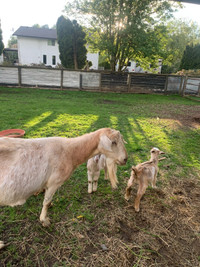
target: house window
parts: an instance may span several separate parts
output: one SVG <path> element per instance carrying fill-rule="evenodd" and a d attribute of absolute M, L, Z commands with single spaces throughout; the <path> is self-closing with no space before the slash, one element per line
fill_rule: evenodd
<path fill-rule="evenodd" d="M 43 63 L 46 64 L 47 64 L 47 56 L 45 55 L 43 55 Z"/>
<path fill-rule="evenodd" d="M 131 61 L 129 61 L 127 65 L 129 68 L 131 65 Z"/>
<path fill-rule="evenodd" d="M 52 56 L 52 65 L 56 65 L 56 56 Z"/>
<path fill-rule="evenodd" d="M 51 46 L 55 46 L 55 40 L 48 40 L 48 45 Z"/>

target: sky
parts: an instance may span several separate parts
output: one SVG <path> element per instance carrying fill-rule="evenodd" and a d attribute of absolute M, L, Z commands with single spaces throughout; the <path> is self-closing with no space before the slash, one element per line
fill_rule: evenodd
<path fill-rule="evenodd" d="M 0 7 L 0 14 L 1 26 L 3 37 L 3 41 L 6 48 L 7 43 L 14 31 L 15 31 L 21 26 L 33 26 L 34 24 L 38 24 L 41 26 L 47 24 L 51 27 L 55 25 L 59 16 L 63 14 L 64 7 L 68 0 L 1 0 Z M 182 18 L 195 21 L 200 25 L 200 5 L 190 4 L 184 4 L 184 9 L 176 13 L 175 18 Z"/>

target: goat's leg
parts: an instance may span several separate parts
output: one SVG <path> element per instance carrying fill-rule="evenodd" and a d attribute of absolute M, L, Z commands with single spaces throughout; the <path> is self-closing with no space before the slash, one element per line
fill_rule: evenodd
<path fill-rule="evenodd" d="M 153 178 L 152 185 L 153 189 L 154 188 L 158 187 L 156 186 L 157 176 L 158 170 L 155 170 L 155 174 Z"/>
<path fill-rule="evenodd" d="M 89 194 L 92 193 L 93 189 L 93 173 L 89 171 L 88 172 L 88 192 Z"/>
<path fill-rule="evenodd" d="M 105 163 L 104 172 L 104 179 L 107 180 L 109 179 L 108 173 L 108 169 L 106 164 Z"/>
<path fill-rule="evenodd" d="M 93 190 L 92 188 L 93 192 L 97 191 L 98 184 L 98 180 L 100 175 L 100 171 L 98 171 L 94 173 L 93 184 Z"/>
<path fill-rule="evenodd" d="M 130 199 L 131 189 L 132 191 L 132 186 L 134 182 L 135 178 L 134 175 L 130 175 L 132 176 L 130 177 L 127 184 L 125 196 L 124 196 L 127 201 Z"/>
<path fill-rule="evenodd" d="M 140 203 L 140 201 L 145 192 L 148 185 L 148 183 L 140 183 L 138 188 L 137 195 L 135 201 L 135 205 L 134 205 L 136 213 L 137 212 L 139 212 L 140 208 L 139 209 Z"/>
<path fill-rule="evenodd" d="M 52 198 L 53 198 L 53 196 L 60 185 L 54 185 L 46 189 L 45 194 L 44 200 L 43 202 L 43 206 L 40 216 L 40 220 L 44 227 L 48 226 L 50 223 L 50 221 L 48 217 L 47 216 L 47 211 L 49 206 L 50 206 Z"/>

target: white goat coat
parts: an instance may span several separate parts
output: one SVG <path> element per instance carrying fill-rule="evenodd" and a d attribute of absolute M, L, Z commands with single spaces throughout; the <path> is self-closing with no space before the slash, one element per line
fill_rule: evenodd
<path fill-rule="evenodd" d="M 106 166 L 106 159 L 105 155 L 101 154 L 102 155 L 97 155 L 92 158 L 89 159 L 87 163 L 87 167 L 88 171 L 91 171 L 89 172 L 93 173 L 103 170 Z M 96 161 L 96 157 L 100 158 L 98 159 L 100 160 Z"/>
<path fill-rule="evenodd" d="M 56 154 L 61 154 L 68 142 L 63 143 L 63 138 L 57 138 L 24 139 L 4 138 L 0 138 L 0 160 L 1 164 L 0 181 L 0 205 L 9 205 L 11 206 L 23 204 L 27 198 L 46 187 L 48 179 L 52 172 L 59 171 L 62 167 L 62 161 L 59 162 Z M 69 172 L 71 171 L 69 167 Z"/>

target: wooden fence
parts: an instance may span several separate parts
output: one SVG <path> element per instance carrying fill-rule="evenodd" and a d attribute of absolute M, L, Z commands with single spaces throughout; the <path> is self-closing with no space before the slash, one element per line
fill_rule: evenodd
<path fill-rule="evenodd" d="M 92 91 L 120 92 L 133 93 L 158 93 L 191 94 L 200 96 L 200 77 L 195 77 L 170 75 L 135 73 L 126 73 L 91 71 L 78 71 L 62 69 L 54 69 L 18 66 L 6 67 L 8 66 L 0 66 L 0 85 L 25 87 L 40 87 L 66 89 L 91 90 Z"/>

